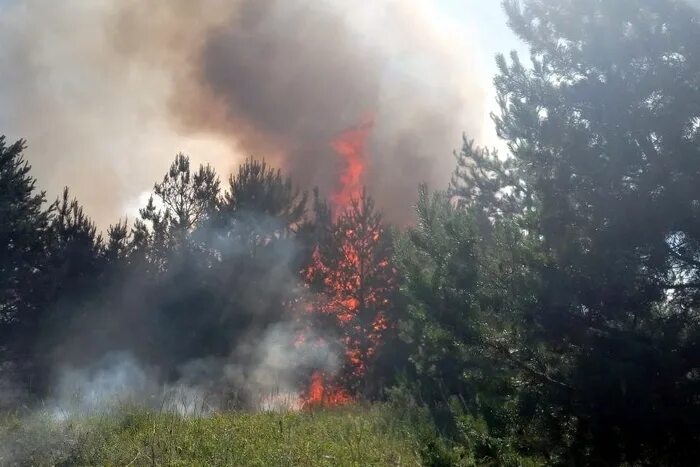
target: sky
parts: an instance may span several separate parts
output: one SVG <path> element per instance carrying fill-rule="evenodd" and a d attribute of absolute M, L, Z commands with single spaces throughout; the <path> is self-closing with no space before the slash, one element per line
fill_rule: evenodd
<path fill-rule="evenodd" d="M 454 21 L 464 25 L 466 29 L 473 30 L 478 42 L 484 61 L 484 66 L 488 67 L 490 74 L 495 74 L 497 70 L 494 58 L 496 54 L 501 53 L 508 54 L 511 50 L 515 50 L 522 54 L 527 52 L 522 43 L 507 26 L 507 20 L 499 0 L 436 0 L 436 6 Z"/>
<path fill-rule="evenodd" d="M 185 0 L 0 0 L 0 134 L 29 141 L 26 154 L 40 185 L 51 199 L 67 184 L 101 229 L 127 215 L 131 220 L 178 151 L 190 154 L 194 163 L 211 163 L 224 178 L 248 155 L 263 156 L 282 166 L 306 187 L 319 186 L 327 194 L 333 187 L 335 165 L 326 142 L 369 110 L 376 114 L 367 185 L 384 209 L 396 213 L 395 221 L 404 221 L 418 182 L 440 187 L 449 180 L 453 150 L 459 146 L 462 131 L 483 144 L 498 145 L 488 116 L 494 107 L 492 80 L 495 53 L 524 50 L 507 26 L 498 0 L 378 0 L 358 8 L 349 0 L 206 0 L 196 3 Z"/>

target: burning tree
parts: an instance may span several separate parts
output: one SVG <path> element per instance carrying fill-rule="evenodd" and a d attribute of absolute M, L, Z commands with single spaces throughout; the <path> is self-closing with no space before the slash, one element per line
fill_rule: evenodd
<path fill-rule="evenodd" d="M 340 214 L 334 222 L 327 222 L 325 230 L 321 232 L 310 262 L 303 272 L 305 281 L 316 296 L 308 310 L 315 324 L 338 336 L 337 344 L 342 347 L 345 357 L 345 361 L 338 375 L 326 384 L 343 389 L 352 394 L 358 394 L 365 390 L 365 376 L 388 327 L 387 312 L 391 304 L 396 282 L 394 270 L 391 264 L 391 245 L 389 235 L 371 197 L 363 191 L 361 197 L 352 199 L 348 208 Z M 319 394 L 319 374 L 312 377 L 309 399 Z M 322 397 L 336 397 L 337 391 L 320 391 Z"/>

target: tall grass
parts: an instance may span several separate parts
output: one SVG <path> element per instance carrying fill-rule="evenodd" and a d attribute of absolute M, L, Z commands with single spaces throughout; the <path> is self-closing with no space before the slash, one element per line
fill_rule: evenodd
<path fill-rule="evenodd" d="M 418 440 L 409 424 L 388 407 L 376 405 L 296 411 L 242 412 L 215 413 L 205 416 L 184 416 L 169 412 L 122 406 L 100 413 L 77 415 L 59 419 L 46 413 L 29 416 L 5 415 L 0 424 L 0 465 L 85 465 L 174 466 L 197 465 L 258 466 L 323 466 L 420 465 Z"/>

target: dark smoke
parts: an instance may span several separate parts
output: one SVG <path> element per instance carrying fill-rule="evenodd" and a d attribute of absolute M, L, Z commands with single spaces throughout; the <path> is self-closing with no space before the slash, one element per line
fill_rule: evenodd
<path fill-rule="evenodd" d="M 102 226 L 124 213 L 160 174 L 174 153 L 180 150 L 193 154 L 194 162 L 207 161 L 226 174 L 245 156 L 265 157 L 288 169 L 296 180 L 307 187 L 318 185 L 326 196 L 333 189 L 341 163 L 328 146 L 333 136 L 372 111 L 377 124 L 371 139 L 367 185 L 391 220 L 404 222 L 410 219 L 417 186 L 421 181 L 443 186 L 452 165 L 451 154 L 463 131 L 479 138 L 484 114 L 482 79 L 475 53 L 464 48 L 466 40 L 453 31 L 453 24 L 438 17 L 431 2 L 420 0 L 382 0 L 361 3 L 337 0 L 208 0 L 197 2 L 174 0 L 67 2 L 31 0 L 5 5 L 0 36 L 0 58 L 11 92 L 0 91 L 0 124 L 11 137 L 27 137 L 36 173 L 52 195 L 67 183 Z"/>
<path fill-rule="evenodd" d="M 378 2 L 378 6 L 363 8 L 373 14 L 368 18 L 352 10 L 351 3 L 334 1 L 314 2 L 299 0 L 256 0 L 242 2 L 229 21 L 209 31 L 199 53 L 195 55 L 194 82 L 186 83 L 197 88 L 196 96 L 207 95 L 208 99 L 191 101 L 178 99 L 172 101 L 175 115 L 186 128 L 211 131 L 234 138 L 247 152 L 277 154 L 280 162 L 305 186 L 319 186 L 326 195 L 334 188 L 340 168 L 340 161 L 331 151 L 329 143 L 338 132 L 352 125 L 369 112 L 375 112 L 377 124 L 369 150 L 368 187 L 393 220 L 404 221 L 410 218 L 416 186 L 423 181 L 438 185 L 446 181 L 452 162 L 449 154 L 462 131 L 479 132 L 479 117 L 469 121 L 462 117 L 464 109 L 471 108 L 480 113 L 483 106 L 475 80 L 465 73 L 459 77 L 462 81 L 453 81 L 462 70 L 448 53 L 449 43 L 440 43 L 429 21 L 418 18 L 427 11 L 417 2 Z M 211 100 L 225 105 L 224 119 L 211 120 L 209 113 Z M 472 95 L 466 102 L 465 90 Z"/>
<path fill-rule="evenodd" d="M 210 91 L 213 96 L 227 105 L 227 120 L 214 123 L 222 131 L 228 124 L 235 136 L 245 147 L 257 153 L 267 142 L 272 142 L 282 154 L 284 164 L 303 184 L 318 184 L 327 193 L 337 170 L 337 160 L 330 151 L 329 144 L 335 133 L 350 125 L 364 112 L 377 106 L 379 95 L 379 82 L 377 57 L 359 52 L 350 32 L 340 16 L 326 6 L 321 7 L 293 2 L 260 1 L 243 3 L 239 14 L 229 23 L 211 32 L 201 53 L 199 85 Z M 186 108 L 176 107 L 178 114 L 195 126 L 202 122 Z"/>

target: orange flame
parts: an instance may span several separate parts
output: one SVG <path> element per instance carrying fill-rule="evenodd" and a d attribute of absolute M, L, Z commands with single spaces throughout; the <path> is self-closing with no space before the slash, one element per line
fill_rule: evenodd
<path fill-rule="evenodd" d="M 324 392 L 323 380 L 322 376 L 320 372 L 314 372 L 311 377 L 309 384 L 308 393 L 306 398 L 307 404 L 319 404 L 323 400 Z"/>
<path fill-rule="evenodd" d="M 343 405 L 352 401 L 352 398 L 341 388 L 327 386 L 325 382 L 325 375 L 321 372 L 317 371 L 312 374 L 307 391 L 306 397 L 304 399 L 303 404 L 305 407 L 334 406 Z"/>
<path fill-rule="evenodd" d="M 368 115 L 357 125 L 342 132 L 331 142 L 331 147 L 345 163 L 337 188 L 329 197 L 333 210 L 331 251 L 320 252 L 319 244 L 313 249 L 309 264 L 300 271 L 307 288 L 316 287 L 316 292 L 302 309 L 309 315 L 318 314 L 335 319 L 324 323 L 334 323 L 339 334 L 339 343 L 344 350 L 345 361 L 341 370 L 332 375 L 317 370 L 311 375 L 302 403 L 304 407 L 323 405 L 340 405 L 351 402 L 368 370 L 368 365 L 373 358 L 389 325 L 384 311 L 389 305 L 388 297 L 394 286 L 393 270 L 386 252 L 381 245 L 384 231 L 378 217 L 367 216 L 365 209 L 372 209 L 363 187 L 367 159 L 366 145 L 375 121 Z"/>
<path fill-rule="evenodd" d="M 315 374 L 308 385 L 306 405 L 311 404 L 348 401 L 347 393 L 338 397 L 328 395 L 328 387 L 343 387 L 349 390 L 359 384 L 366 376 L 369 363 L 374 357 L 389 326 L 385 312 L 389 305 L 389 296 L 394 286 L 394 273 L 388 257 L 378 248 L 383 232 L 381 225 L 372 222 L 352 228 L 342 227 L 334 230 L 338 243 L 328 258 L 323 256 L 318 246 L 313 250 L 310 264 L 301 272 L 306 284 L 320 283 L 321 289 L 305 309 L 308 314 L 320 314 L 334 318 L 336 328 L 340 335 L 339 342 L 344 350 L 345 364 L 344 373 L 330 377 Z M 329 381 L 336 386 L 324 385 L 324 381 Z"/>
<path fill-rule="evenodd" d="M 374 116 L 368 115 L 363 118 L 359 124 L 343 131 L 331 142 L 331 147 L 337 155 L 343 158 L 345 166 L 339 178 L 339 186 L 331 193 L 330 198 L 336 213 L 346 208 L 353 198 L 358 198 L 362 191 L 367 157 L 366 148 L 367 142 L 374 125 Z"/>

